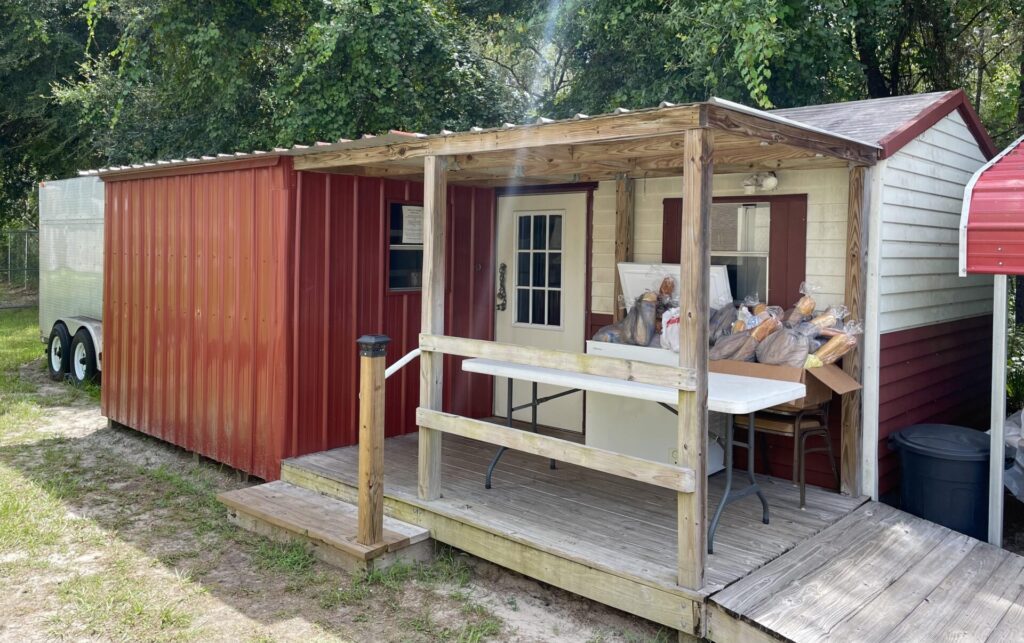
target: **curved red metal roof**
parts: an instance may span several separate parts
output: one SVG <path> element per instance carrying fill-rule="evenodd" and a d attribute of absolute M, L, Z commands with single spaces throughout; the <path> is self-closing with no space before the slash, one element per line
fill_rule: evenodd
<path fill-rule="evenodd" d="M 1016 141 L 975 173 L 965 190 L 960 230 L 960 274 L 1024 274 L 1024 144 L 1023 137 Z"/>

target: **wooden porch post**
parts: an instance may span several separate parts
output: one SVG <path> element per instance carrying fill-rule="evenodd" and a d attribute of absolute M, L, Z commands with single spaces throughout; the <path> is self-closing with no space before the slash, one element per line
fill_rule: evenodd
<path fill-rule="evenodd" d="M 708 413 L 708 330 L 710 247 L 708 234 L 711 202 L 712 160 L 712 143 L 710 130 L 694 129 L 686 132 L 684 147 L 684 174 L 683 178 L 680 299 L 680 340 L 679 363 L 681 367 L 694 369 L 696 381 L 695 391 L 680 391 L 678 406 L 678 465 L 695 471 L 695 489 L 693 493 L 679 493 L 677 504 L 678 530 L 678 583 L 695 590 L 703 587 L 707 548 L 706 515 L 707 511 L 706 464 Z"/>
<path fill-rule="evenodd" d="M 383 458 L 385 403 L 385 368 L 386 348 L 391 339 L 382 335 L 364 335 L 357 340 L 360 358 L 359 415 L 358 506 L 358 522 L 357 541 L 365 545 L 373 545 L 383 540 Z"/>
<path fill-rule="evenodd" d="M 863 219 L 865 180 L 865 166 L 852 166 L 849 171 L 849 183 L 847 233 L 848 244 L 845 289 L 845 303 L 852 318 L 863 321 L 865 313 L 865 274 L 864 235 L 866 228 Z M 862 398 L 860 390 L 842 396 L 841 445 L 841 492 L 852 495 L 860 495 L 863 489 L 860 475 L 863 433 Z M 843 370 L 859 382 L 863 382 L 863 352 L 858 345 L 843 358 Z"/>
<path fill-rule="evenodd" d="M 614 249 L 615 263 L 613 271 L 614 279 L 613 302 L 613 317 L 616 322 L 621 320 L 625 312 L 619 303 L 623 293 L 619 272 L 617 267 L 619 263 L 631 261 L 633 257 L 634 219 L 634 204 L 635 184 L 634 179 L 621 175 L 616 178 L 616 209 L 615 244 Z"/>
<path fill-rule="evenodd" d="M 444 335 L 444 320 L 447 178 L 447 157 L 428 155 L 424 161 L 423 262 L 422 283 L 422 333 L 434 335 Z M 418 445 L 418 494 L 421 499 L 432 500 L 440 497 L 440 488 L 442 432 L 420 426 Z M 437 411 L 442 409 L 443 354 L 423 351 L 420 357 L 420 407 Z"/>

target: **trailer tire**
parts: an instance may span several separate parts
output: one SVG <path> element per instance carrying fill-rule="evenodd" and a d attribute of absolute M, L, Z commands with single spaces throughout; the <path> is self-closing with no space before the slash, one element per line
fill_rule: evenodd
<path fill-rule="evenodd" d="M 72 381 L 77 385 L 94 381 L 98 375 L 96 351 L 89 331 L 85 328 L 81 328 L 76 333 L 71 343 L 69 373 Z"/>
<path fill-rule="evenodd" d="M 47 368 L 50 379 L 56 381 L 63 381 L 69 370 L 71 351 L 71 338 L 67 329 L 63 323 L 57 322 L 52 328 L 47 345 Z"/>

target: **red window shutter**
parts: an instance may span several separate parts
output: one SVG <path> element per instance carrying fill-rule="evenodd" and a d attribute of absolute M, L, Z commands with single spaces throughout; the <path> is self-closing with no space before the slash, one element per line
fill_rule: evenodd
<path fill-rule="evenodd" d="M 800 283 L 805 280 L 806 268 L 806 239 L 807 195 L 793 195 L 765 196 L 759 195 L 754 198 L 732 197 L 715 199 L 716 203 L 770 202 L 771 206 L 771 219 L 770 230 L 768 303 L 786 308 L 798 299 Z M 662 261 L 666 263 L 680 263 L 682 199 L 678 198 L 668 198 L 663 201 L 663 222 Z"/>

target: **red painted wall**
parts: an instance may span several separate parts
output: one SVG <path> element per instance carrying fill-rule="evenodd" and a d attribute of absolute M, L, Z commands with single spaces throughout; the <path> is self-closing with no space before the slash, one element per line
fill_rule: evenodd
<path fill-rule="evenodd" d="M 898 454 L 889 450 L 887 437 L 891 434 L 913 424 L 932 422 L 963 425 L 984 430 L 988 428 L 991 373 L 992 317 L 987 315 L 881 335 L 880 345 L 879 428 L 879 492 L 883 494 L 895 488 L 899 482 Z"/>
<path fill-rule="evenodd" d="M 293 173 L 289 159 L 270 158 L 226 165 L 230 170 L 154 175 L 106 182 L 104 282 L 104 366 L 101 404 L 103 413 L 112 420 L 263 477 L 275 474 L 290 425 L 288 418 L 287 376 L 290 252 Z"/>
<path fill-rule="evenodd" d="M 306 172 L 298 172 L 297 253 L 299 260 L 295 277 L 295 316 L 293 398 L 294 430 L 288 452 L 295 455 L 353 444 L 357 442 L 357 415 L 358 363 L 355 341 L 359 335 L 381 333 L 393 338 L 388 350 L 389 365 L 417 346 L 420 327 L 421 293 L 417 291 L 387 291 L 387 213 L 390 203 L 422 203 L 422 183 Z M 450 188 L 449 197 L 447 280 L 446 295 L 446 333 L 482 339 L 492 339 L 494 196 L 490 189 Z M 492 388 L 489 378 L 464 374 L 451 358 L 445 361 L 445 409 L 473 417 L 490 415 Z M 386 435 L 395 436 L 416 430 L 414 415 L 419 399 L 419 368 L 415 361 L 387 382 Z"/>
<path fill-rule="evenodd" d="M 131 176 L 106 183 L 105 324 L 103 413 L 113 420 L 266 479 L 277 478 L 282 458 L 356 443 L 358 364 L 355 340 L 361 334 L 382 333 L 393 337 L 387 360 L 393 362 L 418 344 L 420 292 L 386 292 L 387 204 L 422 201 L 421 184 L 294 171 L 288 158 L 266 157 L 258 161 Z M 483 339 L 492 339 L 494 194 L 490 189 L 452 188 L 449 193 L 447 333 Z M 445 376 L 445 408 L 471 417 L 491 414 L 491 378 L 467 375 L 449 358 Z M 388 381 L 387 435 L 414 431 L 414 412 L 418 402 L 418 367 L 415 362 Z"/>

